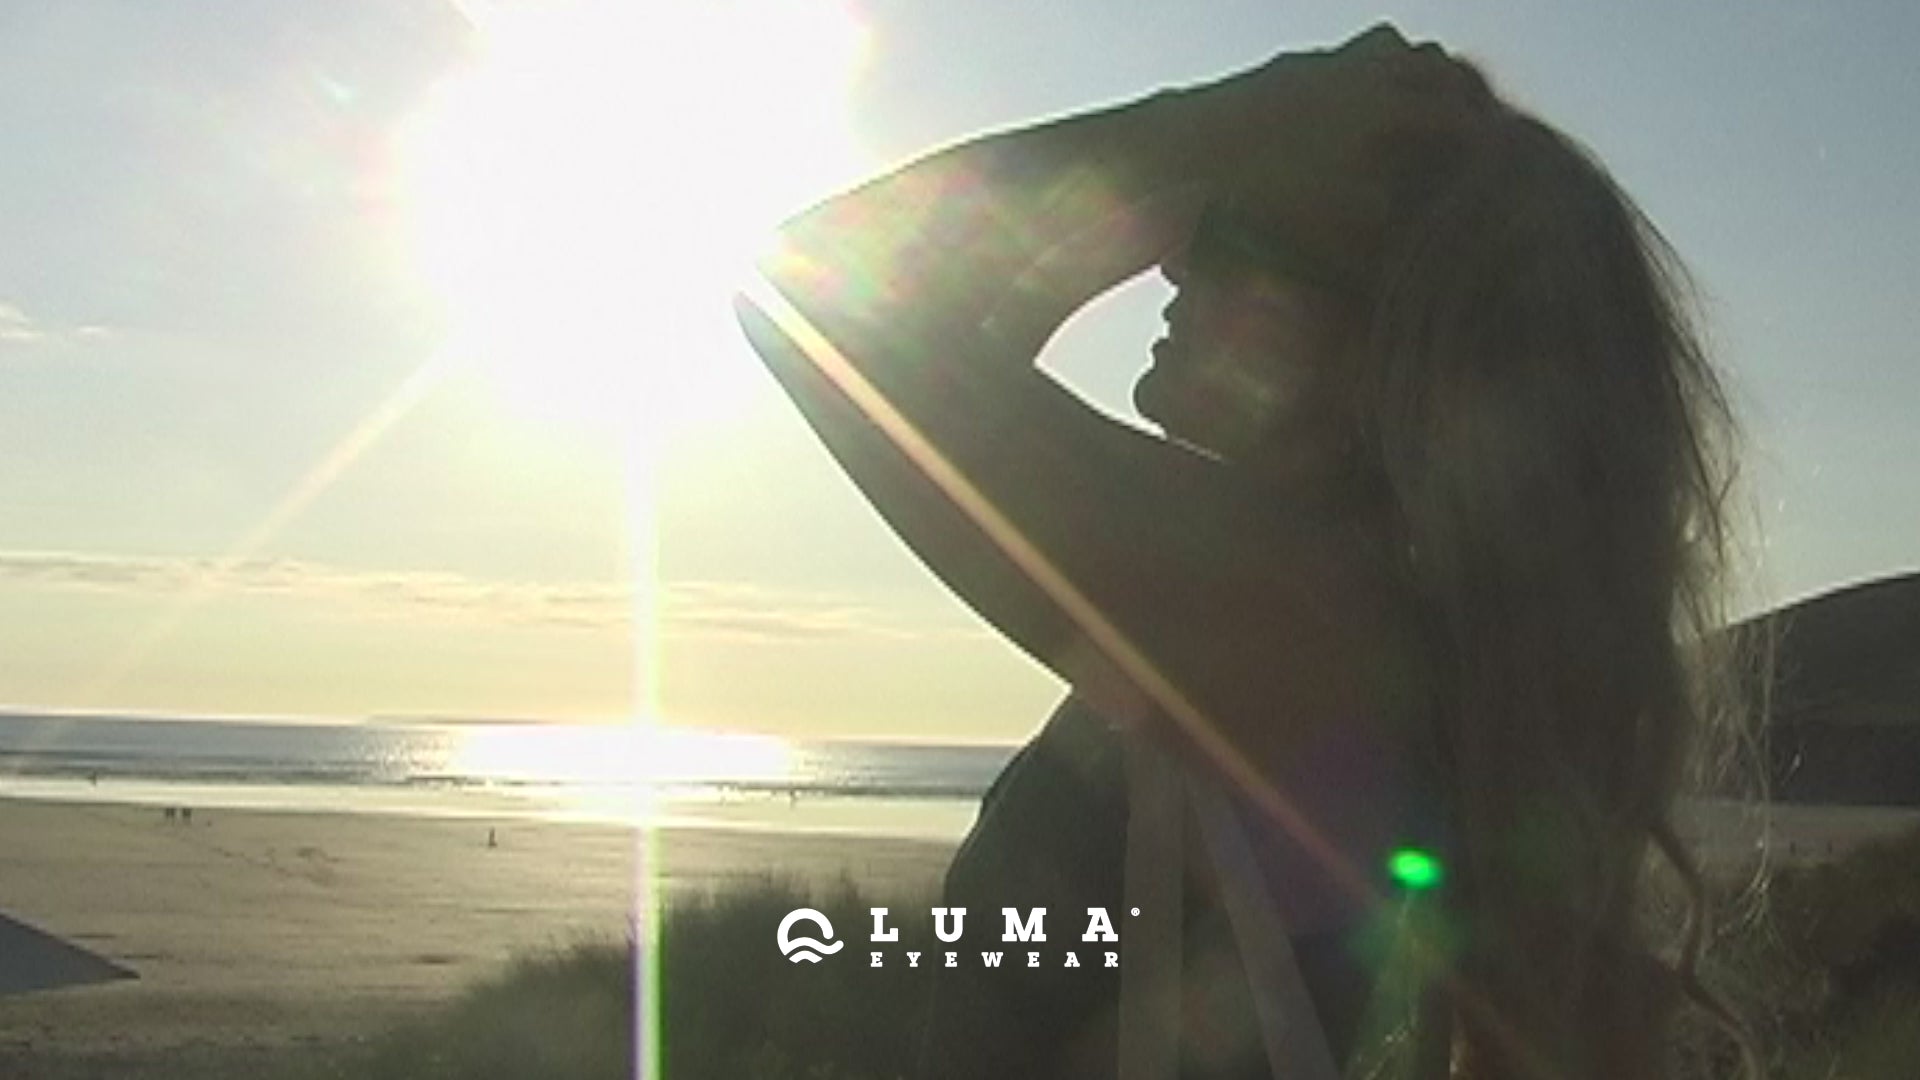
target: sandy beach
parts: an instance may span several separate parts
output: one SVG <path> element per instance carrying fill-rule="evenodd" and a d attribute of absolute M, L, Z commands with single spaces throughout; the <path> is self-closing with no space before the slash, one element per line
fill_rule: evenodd
<path fill-rule="evenodd" d="M 242 1069 L 246 1053 L 282 1053 L 289 1044 L 337 1045 L 445 998 L 520 954 L 588 939 L 621 940 L 629 934 L 641 860 L 637 832 L 619 827 L 486 819 L 202 810 L 186 823 L 149 807 L 0 800 L 0 911 L 89 948 L 138 972 L 137 980 L 0 998 L 0 1076 L 195 1075 Z M 865 890 L 920 896 L 935 888 L 952 846 L 936 842 L 726 829 L 672 829 L 656 832 L 649 877 L 664 896 L 769 873 L 827 885 L 844 875 Z M 140 1062 L 178 1062 L 187 1071 L 151 1072 Z"/>
<path fill-rule="evenodd" d="M 0 912 L 76 943 L 138 973 L 136 980 L 0 997 L 0 1076 L 49 1080 L 89 1077 L 250 1077 L 291 1051 L 322 1061 L 500 971 L 516 956 L 586 940 L 619 941 L 629 936 L 643 860 L 639 833 L 622 827 L 498 819 L 199 809 L 189 823 L 150 806 L 0 799 Z M 766 829 L 681 827 L 658 830 L 644 859 L 658 899 L 770 875 L 828 887 L 844 877 L 869 894 L 918 902 L 933 895 L 953 849 L 951 842 Z M 1789 808 L 1776 819 L 1775 858 L 1789 863 L 1837 854 L 1864 840 L 1914 826 L 1916 811 Z M 1694 825 L 1730 836 L 1751 826 L 1705 814 Z"/>

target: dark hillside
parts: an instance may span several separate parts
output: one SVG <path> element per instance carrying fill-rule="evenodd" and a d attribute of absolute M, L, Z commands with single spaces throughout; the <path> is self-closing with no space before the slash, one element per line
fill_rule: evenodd
<path fill-rule="evenodd" d="M 1770 627 L 1776 636 L 1770 737 L 1774 798 L 1786 802 L 1920 806 L 1920 572 L 1850 586 L 1804 600 L 1739 624 L 1734 633 L 1750 635 Z"/>

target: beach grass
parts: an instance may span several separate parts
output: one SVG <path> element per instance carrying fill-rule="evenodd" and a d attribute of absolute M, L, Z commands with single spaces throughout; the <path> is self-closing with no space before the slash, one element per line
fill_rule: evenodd
<path fill-rule="evenodd" d="M 873 970 L 856 951 L 821 964 L 792 964 L 773 947 L 774 927 L 795 907 L 813 907 L 829 917 L 842 941 L 864 941 L 871 906 L 894 906 L 903 949 L 932 936 L 923 918 L 927 898 L 872 898 L 847 883 L 812 892 L 788 880 L 764 878 L 681 898 L 661 915 L 659 952 L 660 1075 L 677 1080 L 724 1077 L 751 1080 L 889 1080 L 912 1075 L 927 1001 L 925 973 L 896 965 Z M 1920 845 L 1918 832 L 1824 866 L 1777 872 L 1758 906 L 1744 901 L 1745 917 L 1727 922 L 1715 954 L 1713 978 L 1754 1020 L 1769 1060 L 1769 1075 L 1780 1080 L 1910 1080 L 1920 1053 Z M 288 1073 L 391 1080 L 503 1080 L 508 1077 L 623 1078 L 634 1075 L 634 952 L 630 943 L 605 941 L 524 957 L 436 1012 L 372 1040 L 361 1055 L 328 1063 L 326 1072 Z M 1696 1055 L 1689 1076 L 1730 1076 L 1731 1055 Z"/>
<path fill-rule="evenodd" d="M 760 1080 L 886 1080 L 911 1075 L 925 1008 L 926 973 L 899 968 L 876 970 L 854 962 L 791 964 L 774 946 L 774 930 L 788 911 L 809 906 L 829 917 L 841 939 L 863 940 L 870 907 L 909 901 L 870 898 L 846 880 L 823 891 L 811 891 L 788 879 L 763 878 L 678 898 L 660 920 L 658 1029 L 661 1076 Z M 635 1073 L 636 952 L 631 942 L 592 941 L 521 957 L 496 976 L 473 986 L 445 1006 L 373 1038 L 359 1051 L 321 1061 L 290 1061 L 280 1080 L 504 1080 L 535 1077 L 562 1080 L 625 1080 Z M 903 942 L 931 936 L 929 929 L 901 926 Z M 909 902 L 925 911 L 925 897 Z"/>
<path fill-rule="evenodd" d="M 402 1025 L 371 1041 L 363 1053 L 337 1060 L 304 1075 L 381 1080 L 518 1080 L 522 1078 L 631 1078 L 634 998 L 630 948 L 626 943 L 587 943 L 515 960 L 502 974 L 472 987 L 443 1009 Z"/>
<path fill-rule="evenodd" d="M 929 907 L 930 897 L 868 897 L 845 880 L 823 892 L 809 892 L 786 880 L 763 879 L 728 891 L 711 893 L 670 908 L 662 918 L 660 952 L 661 1060 L 666 1077 L 752 1077 L 761 1080 L 884 1080 L 913 1074 L 930 981 L 925 970 L 911 970 L 897 963 L 877 970 L 867 965 L 858 949 L 870 928 L 869 908 L 889 905 L 897 915 Z M 788 911 L 809 906 L 828 917 L 841 940 L 851 944 L 849 951 L 820 964 L 792 963 L 774 947 L 774 931 Z M 924 919 L 895 918 L 903 949 L 932 937 Z"/>
<path fill-rule="evenodd" d="M 1920 829 L 1861 848 L 1833 863 L 1781 871 L 1770 878 L 1761 916 L 1750 921 L 1726 952 L 1745 959 L 1736 981 L 1783 1080 L 1896 1080 L 1920 1073 Z"/>

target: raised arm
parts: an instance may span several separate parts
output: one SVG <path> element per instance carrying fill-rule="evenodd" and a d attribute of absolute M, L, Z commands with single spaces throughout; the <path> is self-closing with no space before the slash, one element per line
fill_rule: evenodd
<path fill-rule="evenodd" d="M 1262 185 L 1303 198 L 1353 140 L 1324 131 L 1326 80 L 1310 74 L 1319 56 L 1283 59 L 1236 80 L 967 142 L 931 155 L 808 211 L 782 229 L 780 249 L 761 265 L 771 291 L 740 304 L 748 335 L 831 451 L 891 525 L 952 588 L 1024 649 L 1091 697 L 1164 715 L 1171 695 L 1225 742 L 1214 750 L 1258 762 L 1284 757 L 1290 728 L 1342 722 L 1372 710 L 1383 602 L 1352 535 L 1290 507 L 1255 475 L 1104 420 L 1032 367 L 1035 355 L 1060 322 L 1089 299 L 1145 269 L 1182 241 L 1200 201 Z M 1320 221 L 1337 219 L 1345 204 L 1327 194 Z M 1276 107 L 1298 101 L 1297 133 Z M 1305 149 L 1289 158 L 1289 137 Z"/>
<path fill-rule="evenodd" d="M 875 379 L 891 378 L 905 365 L 875 358 L 937 346 L 943 366 L 982 365 L 1003 370 L 1026 367 L 1058 324 L 1094 295 L 1152 266 L 1161 255 L 1183 239 L 1202 190 L 1206 105 L 1191 95 L 1164 93 L 1138 103 L 977 139 L 939 151 L 818 206 L 783 226 L 779 250 L 761 266 L 771 281 L 812 315 L 830 336 L 845 342 Z"/>
<path fill-rule="evenodd" d="M 1145 506 L 1142 498 L 1100 494 L 1114 479 L 1145 483 L 1187 455 L 1099 419 L 1038 372 L 1031 363 L 1054 328 L 1086 300 L 1147 268 L 1179 239 L 1196 198 L 1183 173 L 1193 126 L 1181 123 L 1182 99 L 1166 94 L 1139 104 L 989 137 L 946 149 L 816 207 L 783 228 L 778 251 L 761 265 L 770 285 L 802 319 L 777 327 L 753 304 L 742 309 L 749 336 L 822 438 L 892 526 L 960 594 L 1031 654 L 1071 680 L 1063 659 L 1076 638 L 1055 602 L 1046 598 L 1004 549 L 1021 540 L 1054 560 L 1079 561 L 1117 539 L 1115 515 Z M 810 358 L 794 346 L 811 328 L 849 365 L 837 370 L 815 343 Z M 983 512 L 1021 535 L 991 537 L 979 519 Z"/>

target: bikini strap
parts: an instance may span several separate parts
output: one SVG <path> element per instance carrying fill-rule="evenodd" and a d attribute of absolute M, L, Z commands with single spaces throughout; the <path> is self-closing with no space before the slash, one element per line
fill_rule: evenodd
<path fill-rule="evenodd" d="M 1243 826 L 1214 784 L 1189 777 L 1178 762 L 1136 731 L 1123 734 L 1129 803 L 1125 867 L 1125 903 L 1141 915 L 1128 918 L 1127 953 L 1120 975 L 1118 1080 L 1173 1080 L 1178 1075 L 1181 1010 L 1185 811 L 1191 804 L 1223 897 L 1236 946 L 1244 967 L 1271 1074 L 1289 1080 L 1340 1080 L 1340 1072 L 1303 977 L 1287 931 L 1264 884 Z"/>

